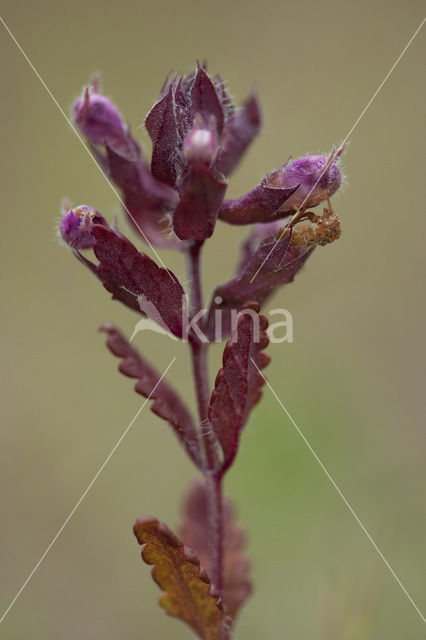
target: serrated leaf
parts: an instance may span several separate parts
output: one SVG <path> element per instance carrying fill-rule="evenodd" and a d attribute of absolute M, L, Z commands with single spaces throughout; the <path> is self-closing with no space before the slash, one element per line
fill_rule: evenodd
<path fill-rule="evenodd" d="M 151 407 L 151 411 L 171 424 L 176 435 L 183 446 L 196 465 L 201 468 L 202 464 L 199 452 L 198 439 L 192 416 L 178 394 L 168 383 L 163 380 L 159 383 L 161 376 L 138 352 L 117 329 L 108 324 L 100 328 L 108 334 L 106 344 L 113 354 L 122 359 L 119 368 L 120 372 L 129 377 L 137 379 L 135 390 L 145 397 L 149 397 L 154 401 Z"/>
<path fill-rule="evenodd" d="M 112 298 L 121 302 L 129 308 L 139 313 L 142 313 L 137 296 L 132 292 L 123 287 L 117 281 L 110 281 L 109 286 L 105 288 L 112 294 Z M 103 282 L 98 272 L 98 266 L 90 260 L 79 250 L 75 250 L 74 253 L 78 260 L 83 264 L 102 282 Z"/>
<path fill-rule="evenodd" d="M 245 535 L 243 529 L 234 523 L 234 507 L 230 500 L 226 499 L 223 506 L 224 512 L 225 533 L 224 538 L 224 590 L 223 595 L 224 609 L 226 616 L 234 620 L 238 611 L 251 592 L 252 585 L 248 577 L 250 566 L 249 562 L 242 552 L 245 545 Z M 196 553 L 201 563 L 209 573 L 210 563 L 210 557 L 208 545 L 209 534 L 208 511 L 208 502 L 206 484 L 202 479 L 193 483 L 184 501 L 184 519 L 180 531 L 184 544 L 192 548 Z"/>
<path fill-rule="evenodd" d="M 213 594 L 208 577 L 195 555 L 185 548 L 183 544 L 164 524 L 153 518 L 148 518 L 137 519 L 133 529 L 139 544 L 145 545 L 142 551 L 142 558 L 148 565 L 154 565 L 152 572 L 153 579 L 165 593 L 160 599 L 159 603 L 169 615 L 176 617 L 187 623 L 202 640 L 219 640 L 220 636 L 223 616 L 220 602 L 217 597 Z"/>
<path fill-rule="evenodd" d="M 215 335 L 215 312 L 220 310 L 221 320 L 222 336 L 229 335 L 231 327 L 231 309 L 239 310 L 245 301 L 254 300 L 261 304 L 280 286 L 290 283 L 312 253 L 314 247 L 291 246 L 291 232 L 285 235 L 280 231 L 270 234 L 269 227 L 273 225 L 259 225 L 253 230 L 243 248 L 242 256 L 235 276 L 228 282 L 217 287 L 214 291 L 207 321 L 207 332 L 211 340 Z"/>
<path fill-rule="evenodd" d="M 148 303 L 154 307 L 163 324 L 177 337 L 182 337 L 182 315 L 185 302 L 185 292 L 176 277 L 170 270 L 160 267 L 144 253 L 138 251 L 130 241 L 120 234 L 112 230 L 95 224 L 94 233 L 96 240 L 94 247 L 94 252 L 100 263 L 97 268 L 97 274 L 106 289 L 112 293 L 113 298 L 117 298 L 126 303 L 128 296 L 124 300 L 122 291 L 132 298 L 132 308 L 136 309 L 140 308 L 141 303 Z"/>
<path fill-rule="evenodd" d="M 222 474 L 227 470 L 234 460 L 237 451 L 241 431 L 245 424 L 252 407 L 257 403 L 261 396 L 261 389 L 265 381 L 258 369 L 262 369 L 268 364 L 270 359 L 263 351 L 269 343 L 266 333 L 268 323 L 265 317 L 258 315 L 259 305 L 255 302 L 246 304 L 237 316 L 236 326 L 230 339 L 226 344 L 223 356 L 223 366 L 216 377 L 215 388 L 212 394 L 209 409 L 209 419 L 213 429 L 222 447 L 224 459 Z"/>

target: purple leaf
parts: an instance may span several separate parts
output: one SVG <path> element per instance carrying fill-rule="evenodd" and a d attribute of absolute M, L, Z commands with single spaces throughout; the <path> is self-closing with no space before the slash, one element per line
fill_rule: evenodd
<path fill-rule="evenodd" d="M 235 111 L 235 105 L 231 96 L 230 95 L 222 78 L 219 74 L 218 74 L 213 77 L 213 82 L 215 86 L 217 94 L 221 104 L 223 112 L 225 116 L 225 124 L 229 119 L 234 113 Z"/>
<path fill-rule="evenodd" d="M 236 225 L 243 225 L 257 223 L 267 223 L 289 215 L 290 211 L 279 211 L 288 198 L 297 190 L 297 186 L 289 188 L 282 188 L 269 186 L 266 182 L 269 178 L 265 178 L 261 184 L 245 195 L 239 198 L 224 201 L 219 213 L 219 218 L 225 222 Z"/>
<path fill-rule="evenodd" d="M 188 167 L 183 179 L 180 188 L 181 199 L 173 216 L 173 225 L 176 235 L 182 240 L 194 239 L 200 241 L 210 237 L 213 233 L 219 209 L 223 199 L 227 184 L 207 166 Z"/>
<path fill-rule="evenodd" d="M 187 116 L 187 125 L 188 129 L 192 128 L 194 120 L 197 116 L 201 117 L 205 125 L 209 125 L 212 119 L 215 124 L 218 136 L 220 136 L 223 130 L 225 115 L 214 84 L 204 67 L 197 63 L 196 71 L 190 92 L 189 108 Z"/>
<path fill-rule="evenodd" d="M 202 466 L 198 447 L 198 437 L 191 415 L 175 390 L 163 380 L 159 384 L 160 376 L 155 369 L 145 361 L 117 329 L 107 324 L 100 328 L 108 334 L 106 344 L 113 354 L 122 359 L 119 368 L 120 372 L 129 377 L 138 379 L 134 389 L 145 398 L 150 397 L 154 402 L 151 407 L 151 411 L 171 424 L 176 435 L 188 454 L 199 468 Z"/>
<path fill-rule="evenodd" d="M 124 153 L 119 153 L 112 147 L 107 146 L 107 164 L 110 176 L 118 186 L 122 189 L 124 194 L 131 199 L 136 200 L 139 204 L 143 204 L 148 209 L 171 209 L 176 203 L 177 199 L 177 195 L 176 191 L 154 178 L 145 164 L 141 159 L 139 147 L 133 139 L 129 139 L 129 145 Z"/>
<path fill-rule="evenodd" d="M 116 281 L 110 279 L 106 288 L 112 294 L 112 298 L 121 302 L 129 308 L 144 315 L 140 307 L 137 296 L 127 290 Z M 98 266 L 81 253 L 79 250 L 75 250 L 74 253 L 78 260 L 85 266 L 105 285 L 98 271 Z"/>
<path fill-rule="evenodd" d="M 145 125 L 153 144 L 151 167 L 151 171 L 155 177 L 172 186 L 176 183 L 176 157 L 178 141 L 178 137 L 174 91 L 175 86 L 175 82 L 170 82 L 150 111 L 145 120 Z"/>
<path fill-rule="evenodd" d="M 251 95 L 248 99 L 242 106 L 228 121 L 225 126 L 223 133 L 219 152 L 218 152 L 215 164 L 216 169 L 225 175 L 229 175 L 236 166 L 249 145 L 259 133 L 261 126 L 261 114 L 259 101 L 255 95 Z"/>
<path fill-rule="evenodd" d="M 88 139 L 94 155 L 105 172 L 120 189 L 126 212 L 131 223 L 145 240 L 158 246 L 178 247 L 181 243 L 175 238 L 170 238 L 170 226 L 165 215 L 177 205 L 178 194 L 169 186 L 159 181 L 151 174 L 142 157 L 140 147 L 123 121 L 115 105 L 104 96 L 95 88 L 85 90 L 84 95 L 74 103 L 74 115 L 77 126 Z M 105 153 L 101 152 L 104 147 Z"/>
<path fill-rule="evenodd" d="M 237 451 L 241 431 L 245 424 L 251 409 L 257 403 L 261 396 L 261 389 L 265 381 L 258 369 L 263 369 L 269 362 L 269 357 L 261 351 L 269 344 L 266 332 L 268 324 L 266 318 L 258 315 L 259 306 L 255 301 L 246 304 L 237 317 L 236 325 L 231 338 L 226 345 L 223 356 L 223 366 L 217 376 L 209 407 L 209 419 L 213 429 L 222 447 L 224 458 L 223 466 L 221 470 L 222 474 L 227 470 L 234 460 Z"/>
<path fill-rule="evenodd" d="M 178 245 L 180 241 L 166 236 L 170 233 L 169 225 L 164 213 L 174 208 L 178 199 L 178 194 L 174 189 L 154 178 L 140 156 L 139 148 L 136 142 L 131 139 L 125 153 L 119 153 L 111 147 L 106 148 L 107 153 L 105 161 L 108 174 L 121 190 L 124 197 L 124 202 L 129 220 L 142 237 L 155 245 L 174 247 Z"/>
<path fill-rule="evenodd" d="M 208 316 L 208 334 L 211 339 L 220 337 L 215 335 L 215 316 L 216 312 L 221 314 L 222 336 L 229 335 L 231 328 L 231 309 L 239 310 L 246 300 L 256 300 L 261 305 L 278 286 L 290 283 L 312 253 L 314 247 L 290 246 L 292 237 L 291 233 L 284 233 L 271 223 L 270 225 L 258 225 L 250 235 L 244 246 L 242 258 L 235 277 L 228 282 L 216 288 L 212 297 L 212 301 Z M 270 228 L 274 226 L 275 234 Z"/>
<path fill-rule="evenodd" d="M 94 252 L 100 263 L 97 268 L 97 273 L 106 289 L 113 294 L 113 298 L 117 298 L 124 302 L 123 298 L 119 292 L 124 291 L 138 302 L 138 297 L 153 305 L 164 323 L 175 336 L 182 337 L 182 316 L 185 297 L 184 290 L 174 274 L 169 270 L 158 267 L 156 263 L 143 253 L 138 252 L 136 248 L 128 239 L 114 231 L 99 225 L 95 225 L 94 230 L 95 239 Z M 131 308 L 137 308 L 132 303 Z"/>

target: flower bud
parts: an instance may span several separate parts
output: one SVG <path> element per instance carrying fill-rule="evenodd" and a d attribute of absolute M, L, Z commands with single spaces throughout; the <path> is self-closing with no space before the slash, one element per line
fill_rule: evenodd
<path fill-rule="evenodd" d="M 91 207 L 87 205 L 81 205 L 65 212 L 60 224 L 60 233 L 62 238 L 68 245 L 74 249 L 88 249 L 94 246 L 95 241 L 93 233 L 93 226 L 96 224 L 107 226 L 105 219 L 95 210 Z"/>
<path fill-rule="evenodd" d="M 270 186 L 289 187 L 299 186 L 291 197 L 284 204 L 285 209 L 297 209 L 301 206 L 305 207 L 314 206 L 332 195 L 340 188 L 342 181 L 342 175 L 337 165 L 343 148 L 330 156 L 322 155 L 308 155 L 285 165 L 271 176 Z"/>
<path fill-rule="evenodd" d="M 73 106 L 74 119 L 77 125 L 84 135 L 94 144 L 104 144 L 112 140 L 116 140 L 122 138 L 125 131 L 125 126 L 121 116 L 118 110 L 112 102 L 102 94 L 88 88 L 86 88 L 82 95 L 75 102 Z"/>
<path fill-rule="evenodd" d="M 211 129 L 201 127 L 195 124 L 184 140 L 183 151 L 184 157 L 187 162 L 194 165 L 198 165 L 205 164 L 210 165 L 216 153 L 217 145 L 217 140 L 214 131 Z"/>

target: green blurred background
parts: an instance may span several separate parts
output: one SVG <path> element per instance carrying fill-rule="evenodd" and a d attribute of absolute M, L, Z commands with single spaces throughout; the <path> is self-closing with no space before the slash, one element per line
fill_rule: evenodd
<path fill-rule="evenodd" d="M 424 430 L 424 273 L 425 201 L 422 61 L 425 53 L 425 32 L 418 36 L 354 132 L 344 162 L 349 186 L 333 200 L 343 224 L 343 236 L 337 244 L 317 250 L 295 282 L 278 293 L 270 306 L 285 306 L 294 315 L 295 343 L 271 346 L 270 382 L 420 608 L 425 607 Z M 2 168 L 1 290 L 1 562 L 0 614 L 7 606 L 141 404 L 129 380 L 121 376 L 96 327 L 110 320 L 129 335 L 137 318 L 110 298 L 103 289 L 56 241 L 54 228 L 62 196 L 93 205 L 110 220 L 120 213 L 119 203 L 6 31 L 0 27 Z M 2 15 L 65 111 L 94 70 L 103 72 L 103 87 L 136 129 L 152 104 L 169 69 L 189 71 L 197 58 L 208 60 L 211 72 L 220 72 L 239 101 L 254 87 L 262 96 L 265 128 L 231 181 L 230 195 L 239 196 L 290 156 L 326 151 L 342 140 L 421 21 L 423 2 L 386 0 L 371 2 L 190 1 L 2 2 Z M 245 431 L 238 461 L 228 477 L 226 491 L 236 499 L 240 521 L 247 527 L 256 590 L 240 618 L 236 639 L 391 640 L 424 638 L 424 624 L 269 391 Z M 142 561 L 130 528 L 135 518 L 147 512 L 176 527 L 181 495 L 194 472 L 166 425 L 145 409 L 3 623 L 0 637 L 10 639 L 190 639 L 190 631 L 155 606 L 159 593 Z M 205 253 L 205 291 L 229 277 L 245 230 L 219 225 Z M 161 336 L 138 334 L 137 346 L 164 371 L 173 353 L 178 357 L 168 376 L 194 404 L 186 348 Z M 169 267 L 185 280 L 182 257 L 166 251 L 161 254 Z M 220 349 L 212 352 L 212 378 L 219 365 Z M 140 129 L 136 132 L 149 151 L 147 135 Z"/>

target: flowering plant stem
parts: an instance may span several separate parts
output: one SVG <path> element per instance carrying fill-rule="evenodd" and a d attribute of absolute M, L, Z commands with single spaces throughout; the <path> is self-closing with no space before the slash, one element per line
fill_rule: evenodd
<path fill-rule="evenodd" d="M 208 409 L 210 398 L 210 391 L 208 377 L 208 363 L 207 359 L 208 343 L 204 343 L 198 336 L 192 333 L 189 338 L 190 343 L 194 378 L 201 429 L 200 438 L 204 460 L 204 473 L 206 481 L 209 534 L 209 547 L 211 562 L 211 580 L 220 597 L 222 597 L 223 587 L 223 559 L 224 537 L 223 512 L 222 474 L 216 470 L 217 466 L 217 455 L 214 440 L 208 426 Z M 201 253 L 203 242 L 194 241 L 186 250 L 190 294 L 191 314 L 193 318 L 203 307 L 203 298 L 201 278 Z"/>
<path fill-rule="evenodd" d="M 236 523 L 232 502 L 223 495 L 223 477 L 237 457 L 241 434 L 255 405 L 259 402 L 266 379 L 261 371 L 268 365 L 268 321 L 259 309 L 278 288 L 291 282 L 317 246 L 329 244 L 340 236 L 340 222 L 329 201 L 344 179 L 338 166 L 344 146 L 327 155 L 307 155 L 271 171 L 246 194 L 234 199 L 225 199 L 228 178 L 261 128 L 261 107 L 254 93 L 238 108 L 233 102 L 220 75 L 210 76 L 205 65 L 198 64 L 190 74 L 170 74 L 144 123 L 153 144 L 150 167 L 116 106 L 100 92 L 99 80 L 85 88 L 73 107 L 75 124 L 93 150 L 107 176 L 120 192 L 128 221 L 150 247 L 166 247 L 182 252 L 188 262 L 189 308 L 184 287 L 169 269 L 156 263 L 90 205 L 65 206 L 59 232 L 76 257 L 101 283 L 114 298 L 140 316 L 130 341 L 113 325 L 103 325 L 109 350 L 120 359 L 119 372 L 135 380 L 135 391 L 152 401 L 151 410 L 169 424 L 182 447 L 201 474 L 186 493 L 179 539 L 164 523 L 149 515 L 138 518 L 133 528 L 144 562 L 153 566 L 152 576 L 163 592 L 159 603 L 169 614 L 187 623 L 201 640 L 230 640 L 238 611 L 251 593 L 250 564 L 244 553 L 245 531 Z M 178 392 L 133 345 L 135 333 L 153 326 L 154 330 L 189 344 L 198 410 L 196 419 Z M 203 304 L 201 257 L 204 242 L 212 237 L 218 220 L 237 227 L 253 225 L 241 248 L 241 256 L 232 279 L 215 287 L 207 310 Z M 207 359 L 209 342 L 221 343 L 226 338 L 221 365 L 211 390 Z M 308 210 L 322 202 L 327 204 L 320 216 Z"/>

